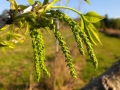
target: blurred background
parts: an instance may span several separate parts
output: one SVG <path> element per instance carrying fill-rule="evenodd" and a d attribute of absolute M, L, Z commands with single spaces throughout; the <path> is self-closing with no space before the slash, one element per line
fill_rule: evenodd
<path fill-rule="evenodd" d="M 93 46 L 96 55 L 99 61 L 99 66 L 97 70 L 95 70 L 89 57 L 86 51 L 86 56 L 82 56 L 79 52 L 75 41 L 71 31 L 69 27 L 64 23 L 60 22 L 60 31 L 62 34 L 70 50 L 74 65 L 77 72 L 77 77 L 79 77 L 75 80 L 70 76 L 68 68 L 66 65 L 64 56 L 61 51 L 59 46 L 58 45 L 57 47 L 56 41 L 53 34 L 43 30 L 43 35 L 45 43 L 46 53 L 46 65 L 51 74 L 51 77 L 49 78 L 43 75 L 40 77 L 42 77 L 39 83 L 38 81 L 37 83 L 34 70 L 34 61 L 31 40 L 30 36 L 28 35 L 25 40 L 22 44 L 17 44 L 15 49 L 6 49 L 6 54 L 1 51 L 3 50 L 0 50 L 0 90 L 78 90 L 88 83 L 89 81 L 93 76 L 96 77 L 102 73 L 120 58 L 120 8 L 120 0 L 90 0 L 91 4 L 87 4 L 82 0 L 69 0 L 69 2 L 66 2 L 66 0 L 61 0 L 61 2 L 56 4 L 57 5 L 66 5 L 68 6 L 76 9 L 83 13 L 87 13 L 89 11 L 94 11 L 101 15 L 106 17 L 101 22 L 94 24 L 97 29 L 98 29 L 100 38 L 101 39 L 102 45 L 98 44 L 98 46 Z M 0 17 L 3 17 L 9 9 L 9 2 L 5 0 L 1 0 L 0 3 Z M 77 14 L 72 12 L 68 10 L 61 10 L 78 22 L 80 18 Z M 28 0 L 15 0 L 20 4 L 29 5 L 27 1 Z M 58 46 L 59 48 L 58 53 L 56 53 Z M 43 0 L 40 1 L 43 2 Z"/>

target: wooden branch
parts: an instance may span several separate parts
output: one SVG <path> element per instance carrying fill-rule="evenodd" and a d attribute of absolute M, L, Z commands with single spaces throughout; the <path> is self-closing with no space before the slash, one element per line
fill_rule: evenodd
<path fill-rule="evenodd" d="M 95 78 L 92 78 L 88 84 L 84 87 L 81 89 L 79 90 L 120 90 L 120 60 L 119 60 L 115 63 L 108 69 L 102 74 L 99 76 Z"/>

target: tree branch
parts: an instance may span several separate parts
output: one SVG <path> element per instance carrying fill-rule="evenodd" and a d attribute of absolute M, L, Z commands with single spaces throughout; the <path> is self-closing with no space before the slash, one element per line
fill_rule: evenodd
<path fill-rule="evenodd" d="M 90 81 L 86 86 L 79 90 L 120 90 L 120 60 L 119 60 L 115 63 L 107 70 L 102 74 L 99 76 L 90 80 Z"/>

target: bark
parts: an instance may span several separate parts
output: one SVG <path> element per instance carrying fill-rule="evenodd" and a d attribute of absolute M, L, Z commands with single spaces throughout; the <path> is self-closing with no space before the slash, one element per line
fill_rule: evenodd
<path fill-rule="evenodd" d="M 119 60 L 115 63 L 108 69 L 102 74 L 99 76 L 95 78 L 92 78 L 88 84 L 81 89 L 79 90 L 120 90 L 120 60 Z"/>

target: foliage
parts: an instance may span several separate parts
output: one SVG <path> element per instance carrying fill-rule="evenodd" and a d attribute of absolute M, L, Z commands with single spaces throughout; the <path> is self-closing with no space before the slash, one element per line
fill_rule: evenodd
<path fill-rule="evenodd" d="M 76 78 L 76 74 L 72 60 L 70 54 L 70 52 L 63 38 L 58 30 L 57 31 L 56 24 L 53 22 L 55 18 L 59 18 L 58 19 L 66 22 L 70 27 L 72 31 L 78 46 L 81 54 L 84 55 L 84 53 L 82 41 L 82 39 L 85 44 L 89 55 L 92 60 L 95 67 L 95 70 L 98 66 L 98 62 L 95 55 L 93 51 L 92 45 L 97 45 L 98 42 L 101 43 L 99 38 L 97 29 L 94 27 L 93 23 L 95 23 L 103 19 L 103 17 L 102 17 L 95 12 L 92 11 L 85 14 L 83 14 L 76 10 L 72 8 L 64 6 L 54 6 L 55 3 L 59 2 L 59 0 L 53 0 L 50 2 L 47 1 L 49 0 L 44 0 L 43 5 L 41 2 L 37 1 L 34 3 L 37 3 L 38 6 L 31 10 L 33 11 L 29 12 L 28 12 L 18 16 L 19 10 L 20 8 L 20 11 L 24 10 L 25 5 L 17 5 L 16 1 L 14 0 L 8 0 L 10 3 L 10 11 L 13 11 L 12 13 L 10 12 L 9 13 L 12 18 L 13 22 L 12 24 L 6 26 L 7 28 L 9 30 L 6 30 L 6 28 L 2 28 L 0 31 L 1 31 L 2 35 L 0 37 L 0 45 L 2 48 L 6 47 L 13 48 L 14 45 L 15 47 L 15 41 L 14 43 L 13 39 L 18 41 L 19 42 L 23 42 L 27 33 L 29 33 L 32 39 L 32 44 L 34 55 L 34 63 L 36 74 L 39 81 L 42 70 L 46 75 L 50 76 L 50 75 L 46 68 L 44 63 L 45 57 L 45 53 L 44 42 L 40 28 L 43 28 L 48 31 L 51 30 L 52 30 L 57 40 L 58 40 L 66 59 L 67 65 L 68 66 L 70 70 L 70 74 L 75 78 Z M 81 17 L 81 25 L 60 11 L 58 10 L 50 10 L 52 9 L 56 9 L 58 8 L 68 9 L 78 13 Z M 29 5 L 33 4 L 34 1 L 33 0 L 29 0 L 27 1 L 31 4 Z M 86 0 L 87 3 L 90 3 L 88 2 L 90 1 Z M 5 31 L 4 35 L 2 32 Z"/>

